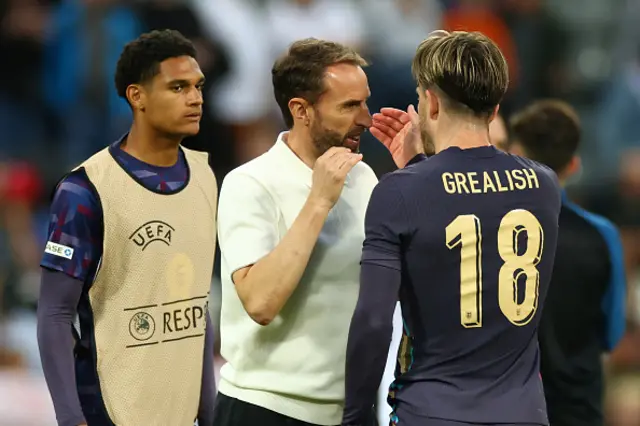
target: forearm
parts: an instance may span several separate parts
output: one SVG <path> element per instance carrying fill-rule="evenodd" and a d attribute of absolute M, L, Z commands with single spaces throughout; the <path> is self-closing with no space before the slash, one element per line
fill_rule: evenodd
<path fill-rule="evenodd" d="M 256 322 L 264 325 L 269 323 L 280 311 L 296 288 L 305 270 L 322 228 L 329 213 L 329 209 L 308 199 L 293 224 L 284 237 L 270 253 L 252 266 L 240 283 L 236 282 L 236 288 L 246 310 Z"/>
<path fill-rule="evenodd" d="M 359 426 L 369 424 L 373 406 L 382 377 L 393 332 L 393 314 L 395 307 L 401 279 L 400 271 L 382 266 L 364 263 L 362 267 L 361 276 L 361 290 L 350 328 L 347 350 L 346 373 L 346 397 L 343 421 L 343 426 Z"/>
<path fill-rule="evenodd" d="M 50 392 L 59 426 L 76 426 L 85 423 L 76 387 L 73 346 L 74 341 L 71 331 L 73 316 L 82 288 L 83 283 L 60 272 L 43 269 L 40 298 L 38 308 L 38 317 L 37 336 L 44 375 Z"/>

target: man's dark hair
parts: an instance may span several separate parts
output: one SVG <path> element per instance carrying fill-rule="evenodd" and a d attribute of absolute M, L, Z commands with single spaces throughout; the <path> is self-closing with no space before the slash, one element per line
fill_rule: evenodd
<path fill-rule="evenodd" d="M 575 110 L 568 103 L 558 100 L 541 100 L 535 102 L 511 118 L 510 123 L 510 140 L 521 145 L 527 157 L 546 165 L 556 172 L 560 172 L 568 165 L 578 149 L 581 136 L 581 127 L 579 117 Z"/>
<path fill-rule="evenodd" d="M 196 58 L 196 50 L 193 43 L 176 30 L 164 29 L 166 30 L 155 30 L 142 35 L 125 46 L 118 60 L 115 77 L 115 85 L 119 96 L 126 99 L 126 88 L 132 84 L 141 84 L 149 81 L 159 73 L 160 64 L 167 59 L 183 56 L 188 56 Z"/>
<path fill-rule="evenodd" d="M 339 43 L 311 38 L 295 41 L 289 48 L 288 51 L 275 62 L 272 69 L 272 80 L 276 101 L 283 115 L 285 123 L 290 129 L 293 125 L 293 118 L 288 105 L 290 100 L 297 97 L 303 98 L 312 104 L 316 102 L 325 90 L 324 77 L 326 69 L 332 65 L 344 63 L 365 67 L 367 63 L 359 54 L 352 49 Z"/>

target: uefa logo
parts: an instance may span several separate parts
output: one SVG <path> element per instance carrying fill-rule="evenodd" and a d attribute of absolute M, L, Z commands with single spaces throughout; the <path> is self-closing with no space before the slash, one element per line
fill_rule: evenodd
<path fill-rule="evenodd" d="M 145 341 L 149 339 L 154 335 L 155 331 L 155 322 L 152 316 L 145 312 L 137 312 L 131 319 L 129 325 L 129 332 L 133 338 L 139 341 Z"/>

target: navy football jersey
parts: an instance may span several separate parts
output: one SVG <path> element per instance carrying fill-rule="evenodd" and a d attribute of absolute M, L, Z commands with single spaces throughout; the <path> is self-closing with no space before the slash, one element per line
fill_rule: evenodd
<path fill-rule="evenodd" d="M 376 187 L 369 207 L 377 218 L 367 225 L 367 244 L 375 244 L 383 252 L 385 241 L 395 241 L 400 245 L 402 278 L 400 296 L 404 325 L 404 335 L 399 349 L 396 378 L 390 389 L 389 401 L 395 412 L 403 411 L 424 417 L 475 423 L 509 423 L 548 424 L 543 389 L 539 373 L 538 324 L 551 276 L 557 240 L 561 193 L 555 173 L 539 163 L 501 152 L 490 146 L 467 149 L 451 147 L 426 160 L 389 174 Z"/>

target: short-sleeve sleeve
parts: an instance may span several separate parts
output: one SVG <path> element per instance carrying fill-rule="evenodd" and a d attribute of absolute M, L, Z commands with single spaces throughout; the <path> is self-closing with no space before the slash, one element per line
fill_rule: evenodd
<path fill-rule="evenodd" d="M 47 241 L 41 262 L 41 266 L 49 269 L 63 272 L 72 277 L 85 281 L 87 276 L 99 260 L 102 254 L 102 211 L 98 197 L 84 170 L 80 169 L 70 174 L 58 184 L 50 209 L 50 215 Z"/>
<path fill-rule="evenodd" d="M 244 267 L 252 265 L 272 251 L 278 243 L 279 239 L 277 222 L 278 218 L 278 212 L 272 197 L 265 187 L 252 176 L 235 171 L 228 174 L 221 186 L 218 210 L 218 236 L 222 256 L 230 274 Z"/>

